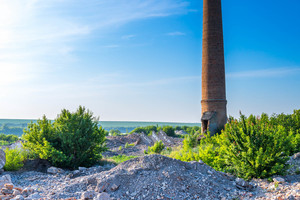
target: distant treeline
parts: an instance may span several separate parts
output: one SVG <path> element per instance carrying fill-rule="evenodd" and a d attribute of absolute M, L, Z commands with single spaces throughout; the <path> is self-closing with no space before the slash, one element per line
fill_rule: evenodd
<path fill-rule="evenodd" d="M 7 134 L 5 135 L 11 134 L 16 135 L 20 137 L 23 133 L 23 129 L 27 127 L 27 126 L 26 122 L 25 124 L 19 124 L 3 123 L 5 124 L 1 124 L 0 131 L 0 133 Z"/>
<path fill-rule="evenodd" d="M 8 135 L 2 133 L 1 135 L 0 133 L 0 146 L 7 145 L 11 144 L 19 140 L 19 137 L 15 135 L 10 134 Z"/>

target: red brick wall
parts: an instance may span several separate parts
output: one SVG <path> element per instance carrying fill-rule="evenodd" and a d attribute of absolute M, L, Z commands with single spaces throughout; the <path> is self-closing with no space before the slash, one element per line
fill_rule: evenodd
<path fill-rule="evenodd" d="M 202 46 L 203 50 L 202 61 L 202 99 L 201 103 L 202 107 L 202 113 L 208 111 L 216 111 L 220 128 L 227 122 L 226 103 L 227 103 L 226 99 L 225 76 L 224 54 L 222 21 L 221 0 L 203 0 L 203 42 Z"/>

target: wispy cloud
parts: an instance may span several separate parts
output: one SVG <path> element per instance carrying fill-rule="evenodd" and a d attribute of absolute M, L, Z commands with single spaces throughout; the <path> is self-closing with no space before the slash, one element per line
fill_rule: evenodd
<path fill-rule="evenodd" d="M 282 77 L 291 75 L 298 74 L 300 73 L 300 67 L 286 67 L 284 68 L 277 68 L 265 69 L 249 71 L 237 72 L 231 72 L 225 75 L 228 77 L 231 78 L 257 78 L 276 77 Z"/>
<path fill-rule="evenodd" d="M 55 66 L 59 63 L 67 64 L 67 61 L 73 62 L 76 58 L 76 51 L 80 50 L 80 41 L 100 36 L 107 35 L 122 26 L 131 22 L 148 18 L 166 17 L 171 15 L 184 14 L 188 12 L 189 3 L 181 0 L 133 0 L 129 1 L 109 0 L 93 0 L 87 1 L 81 0 L 77 1 L 69 0 L 1 0 L 0 13 L 0 64 L 1 68 L 7 68 L 14 66 L 15 71 L 24 71 L 29 65 L 38 70 L 32 70 L 36 74 L 43 65 L 51 65 Z M 136 35 L 124 35 L 121 39 L 131 39 Z M 107 48 L 115 48 L 120 45 L 115 44 L 103 46 Z"/>
<path fill-rule="evenodd" d="M 114 44 L 110 45 L 106 45 L 102 46 L 104 48 L 116 48 L 120 47 L 120 45 Z"/>
<path fill-rule="evenodd" d="M 187 35 L 185 33 L 177 31 L 173 32 L 167 33 L 167 35 L 172 36 L 182 36 Z"/>
<path fill-rule="evenodd" d="M 122 39 L 127 40 L 131 39 L 137 36 L 135 35 L 125 35 L 121 37 Z"/>

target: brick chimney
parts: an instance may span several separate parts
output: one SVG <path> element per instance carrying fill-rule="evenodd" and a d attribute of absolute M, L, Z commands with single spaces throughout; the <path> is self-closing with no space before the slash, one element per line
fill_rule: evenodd
<path fill-rule="evenodd" d="M 227 122 L 226 99 L 225 76 L 224 51 L 223 40 L 222 15 L 221 6 L 221 0 L 203 0 L 203 42 L 202 46 L 203 50 L 202 57 L 202 99 L 201 103 L 202 109 L 202 115 L 201 119 L 203 132 L 210 131 L 211 135 L 215 134 L 218 130 L 222 129 Z"/>

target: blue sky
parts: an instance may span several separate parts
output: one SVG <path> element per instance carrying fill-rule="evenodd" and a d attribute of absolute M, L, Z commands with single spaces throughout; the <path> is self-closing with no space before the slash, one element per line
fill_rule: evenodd
<path fill-rule="evenodd" d="M 102 120 L 199 122 L 201 115 L 201 85 L 202 1 L 196 0 L 77 0 L 0 0 L 0 118 L 40 118 L 43 114 L 54 119 L 63 107 L 74 111 L 79 105 L 84 105 Z M 240 110 L 245 114 L 278 113 L 288 113 L 300 108 L 300 39 L 300 15 L 299 11 L 300 4 L 299 0 L 290 0 L 284 3 L 278 0 L 252 1 L 228 0 L 223 2 L 223 20 L 225 51 L 228 114 L 237 117 Z"/>

